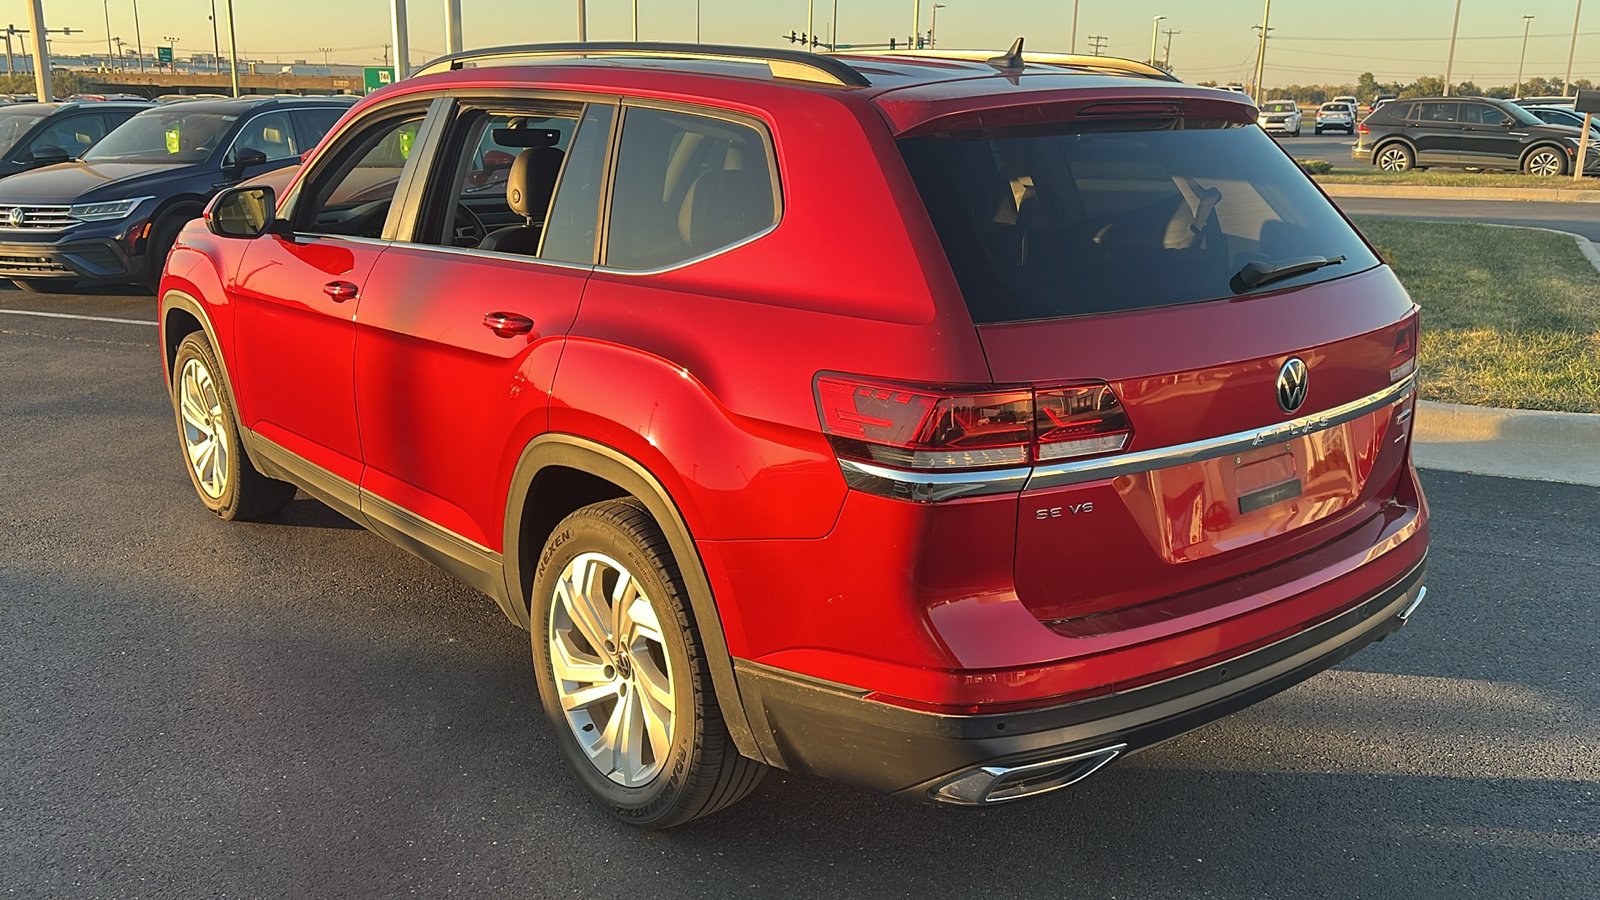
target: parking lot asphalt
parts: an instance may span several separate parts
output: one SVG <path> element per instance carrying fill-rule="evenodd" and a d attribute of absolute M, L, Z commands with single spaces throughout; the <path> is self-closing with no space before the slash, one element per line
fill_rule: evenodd
<path fill-rule="evenodd" d="M 183 472 L 150 326 L 0 314 L 0 836 L 0 892 L 13 897 L 847 897 L 1592 898 L 1600 878 L 1600 569 L 1600 489 L 1427 471 L 1434 527 L 1427 600 L 1406 630 L 1272 700 L 1118 764 L 1076 788 L 1013 806 L 974 812 L 906 804 L 803 776 L 775 773 L 742 804 L 677 831 L 648 835 L 614 823 L 592 806 L 565 770 L 534 697 L 526 639 L 488 599 L 305 498 L 272 523 L 227 524 L 202 510 Z M 154 317 L 150 296 L 41 297 L 0 290 L 0 307 L 136 320 Z"/>

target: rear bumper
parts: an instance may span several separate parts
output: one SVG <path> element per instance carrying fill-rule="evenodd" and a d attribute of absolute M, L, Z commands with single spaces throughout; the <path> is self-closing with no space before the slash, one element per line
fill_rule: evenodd
<path fill-rule="evenodd" d="M 0 243 L 0 277 L 9 278 L 83 280 L 116 282 L 134 280 L 142 276 L 143 259 L 131 257 L 123 246 L 111 238 L 96 237 L 64 240 L 58 243 Z"/>
<path fill-rule="evenodd" d="M 1351 155 L 1353 161 L 1371 164 L 1373 160 L 1373 151 L 1372 147 L 1362 147 L 1359 144 L 1352 148 Z"/>
<path fill-rule="evenodd" d="M 762 743 L 773 763 L 881 792 L 964 805 L 982 805 L 1062 787 L 1114 758 L 1170 739 L 1266 698 L 1324 670 L 1403 626 L 1424 592 L 1425 561 L 1331 619 L 1263 647 L 1186 674 L 1122 692 L 1040 709 L 983 715 L 948 715 L 894 706 L 868 699 L 863 690 L 736 660 L 739 690 L 752 722 L 764 722 L 769 730 Z M 1069 760 L 1059 784 L 1038 779 L 1041 788 L 992 792 L 989 782 L 1023 766 Z"/>

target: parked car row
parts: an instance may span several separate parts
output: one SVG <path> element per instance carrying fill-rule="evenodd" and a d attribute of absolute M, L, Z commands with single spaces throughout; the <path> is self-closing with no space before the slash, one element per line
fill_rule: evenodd
<path fill-rule="evenodd" d="M 245 97 L 186 101 L 172 104 L 118 101 L 29 104 L 0 107 L 0 275 L 28 292 L 61 292 L 85 283 L 155 284 L 177 233 L 222 188 L 298 163 L 301 155 L 319 142 L 355 98 Z"/>

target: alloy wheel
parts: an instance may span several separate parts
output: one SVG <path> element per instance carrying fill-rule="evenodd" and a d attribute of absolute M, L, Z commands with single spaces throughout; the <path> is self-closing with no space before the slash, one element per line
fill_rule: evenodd
<path fill-rule="evenodd" d="M 1410 167 L 1410 160 L 1405 151 L 1395 146 L 1384 150 L 1379 157 L 1379 169 L 1386 171 L 1404 171 Z"/>
<path fill-rule="evenodd" d="M 1530 174 L 1542 176 L 1554 176 L 1560 174 L 1563 166 L 1563 161 L 1558 154 L 1550 150 L 1539 150 L 1530 156 L 1527 163 L 1527 169 Z"/>
<path fill-rule="evenodd" d="M 578 554 L 563 570 L 554 588 L 547 634 L 552 672 L 563 715 L 577 742 L 595 768 L 613 782 L 628 788 L 648 784 L 662 769 L 672 748 L 675 702 L 672 669 L 658 617 L 641 583 L 620 562 L 600 552 Z"/>
<path fill-rule="evenodd" d="M 191 358 L 184 363 L 179 376 L 179 408 L 183 426 L 183 437 L 188 461 L 197 484 L 204 494 L 214 500 L 220 499 L 227 490 L 230 454 L 229 432 L 218 387 L 207 367 L 198 359 Z"/>

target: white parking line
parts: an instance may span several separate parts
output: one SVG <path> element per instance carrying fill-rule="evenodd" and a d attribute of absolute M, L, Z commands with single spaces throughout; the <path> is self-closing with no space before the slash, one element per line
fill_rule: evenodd
<path fill-rule="evenodd" d="M 157 321 L 81 315 L 29 310 L 0 309 L 0 314 L 5 314 L 89 321 L 134 325 L 158 326 Z"/>

